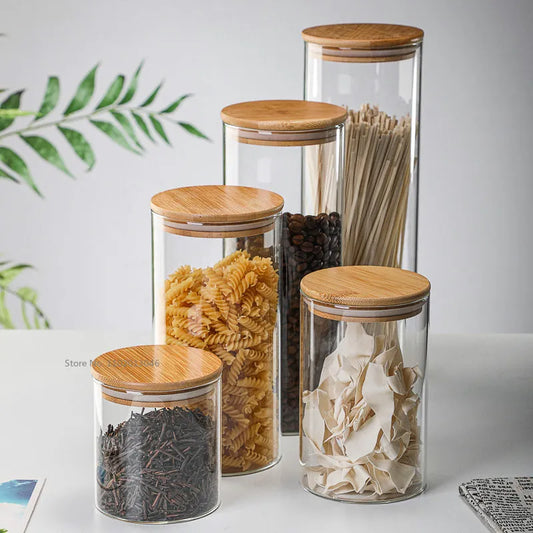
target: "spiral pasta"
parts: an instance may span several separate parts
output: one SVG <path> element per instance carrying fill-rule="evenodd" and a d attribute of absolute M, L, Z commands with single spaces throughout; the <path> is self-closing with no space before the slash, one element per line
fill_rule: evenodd
<path fill-rule="evenodd" d="M 256 256 L 252 258 L 248 252 L 239 250 L 226 257 L 211 268 L 193 269 L 188 266 L 179 267 L 166 281 L 166 323 L 167 343 L 199 347 L 215 353 L 223 362 L 222 435 L 223 450 L 222 465 L 224 473 L 253 471 L 268 465 L 277 457 L 277 442 L 272 436 L 278 433 L 274 425 L 277 415 L 274 405 L 274 330 L 277 316 L 277 294 L 278 276 L 270 258 Z"/>

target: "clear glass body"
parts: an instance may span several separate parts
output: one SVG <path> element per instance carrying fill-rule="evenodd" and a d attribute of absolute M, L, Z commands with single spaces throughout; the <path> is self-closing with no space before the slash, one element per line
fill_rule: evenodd
<path fill-rule="evenodd" d="M 281 429 L 284 434 L 298 434 L 298 409 L 300 332 L 299 291 L 300 281 L 306 274 L 319 269 L 341 265 L 341 237 L 343 156 L 344 124 L 324 130 L 292 132 L 255 131 L 224 124 L 224 183 L 228 185 L 240 185 L 265 188 L 280 194 L 285 200 L 281 234 L 280 288 L 281 392 Z"/>
<path fill-rule="evenodd" d="M 223 361 L 222 390 L 222 472 L 226 475 L 244 474 L 266 469 L 280 460 L 279 437 L 279 345 L 278 322 L 279 244 L 280 215 L 259 221 L 229 225 L 178 224 L 152 212 L 153 260 L 153 308 L 155 343 L 186 345 L 205 349 L 217 355 Z"/>
<path fill-rule="evenodd" d="M 320 101 L 345 106 L 349 111 L 345 132 L 346 139 L 343 222 L 343 264 L 348 265 L 375 265 L 397 267 L 415 271 L 417 267 L 418 180 L 419 169 L 420 94 L 422 45 L 418 44 L 399 49 L 372 51 L 360 51 L 326 46 L 305 42 L 305 76 L 304 99 L 314 101 Z"/>
<path fill-rule="evenodd" d="M 427 299 L 393 318 L 387 318 L 385 309 L 377 319 L 345 307 L 325 305 L 303 296 L 301 310 L 302 314 L 300 458 L 303 488 L 313 493 L 330 499 L 351 502 L 390 502 L 410 498 L 422 492 L 425 488 L 426 398 L 426 367 L 428 312 Z"/>
<path fill-rule="evenodd" d="M 95 487 L 96 507 L 105 514 L 123 520 L 142 523 L 165 523 L 185 521 L 202 517 L 214 511 L 220 504 L 219 492 L 221 472 L 220 441 L 220 377 L 216 382 L 192 389 L 171 393 L 148 393 L 113 389 L 94 381 L 95 415 Z"/>

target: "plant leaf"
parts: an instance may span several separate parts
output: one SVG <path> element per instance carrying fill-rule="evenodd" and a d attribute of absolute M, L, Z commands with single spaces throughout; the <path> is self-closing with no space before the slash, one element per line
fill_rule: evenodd
<path fill-rule="evenodd" d="M 144 149 L 142 145 L 139 142 L 133 127 L 129 120 L 122 114 L 113 110 L 111 113 L 112 115 L 122 127 L 128 136 L 134 143 L 137 146 L 142 150 Z"/>
<path fill-rule="evenodd" d="M 151 104 L 155 99 L 163 84 L 163 82 L 161 82 L 148 97 L 140 106 L 141 107 L 145 107 Z"/>
<path fill-rule="evenodd" d="M 119 103 L 120 105 L 128 103 L 132 99 L 135 94 L 137 88 L 138 78 L 143 65 L 142 61 L 139 66 L 135 72 L 133 77 L 124 96 Z"/>
<path fill-rule="evenodd" d="M 119 97 L 124 85 L 125 79 L 124 75 L 117 76 L 108 89 L 106 93 L 96 108 L 97 110 L 108 106 L 116 102 Z"/>
<path fill-rule="evenodd" d="M 86 163 L 88 167 L 87 170 L 90 171 L 93 167 L 96 161 L 95 155 L 90 145 L 83 135 L 77 131 L 69 128 L 58 126 L 58 128 L 80 159 Z"/>
<path fill-rule="evenodd" d="M 4 289 L 0 289 L 0 323 L 4 328 L 9 329 L 14 329 L 14 325 L 11 318 L 9 311 L 5 303 L 5 294 L 6 294 Z"/>
<path fill-rule="evenodd" d="M 133 112 L 131 113 L 135 121 L 139 127 L 152 142 L 156 142 L 155 141 L 146 123 L 141 116 Z"/>
<path fill-rule="evenodd" d="M 12 150 L 6 147 L 0 147 L 0 160 L 8 167 L 23 178 L 23 179 L 38 195 L 42 197 L 42 195 L 35 183 L 26 164 L 22 158 Z"/>
<path fill-rule="evenodd" d="M 6 287 L 24 270 L 29 268 L 33 268 L 30 264 L 17 264 L 0 271 L 0 287 Z"/>
<path fill-rule="evenodd" d="M 207 140 L 210 140 L 206 135 L 199 131 L 196 127 L 189 123 L 178 121 L 177 124 L 187 131 L 187 132 L 191 134 Z"/>
<path fill-rule="evenodd" d="M 20 105 L 21 97 L 23 93 L 23 89 L 8 96 L 0 105 L 0 109 L 19 109 Z M 4 118 L 0 118 L 0 131 L 1 131 L 7 128 L 14 122 L 15 118 L 13 117 L 8 117 Z"/>
<path fill-rule="evenodd" d="M 96 71 L 97 71 L 98 65 L 96 65 L 84 78 L 79 85 L 73 98 L 67 107 L 64 113 L 65 115 L 69 115 L 84 108 L 88 103 L 94 92 Z"/>
<path fill-rule="evenodd" d="M 15 118 L 21 116 L 37 115 L 38 113 L 37 112 L 29 111 L 25 111 L 13 109 L 0 109 L 0 118 Z"/>
<path fill-rule="evenodd" d="M 192 96 L 192 94 L 185 94 L 171 104 L 166 108 L 159 113 L 170 113 L 174 111 L 183 101 L 184 100 Z"/>
<path fill-rule="evenodd" d="M 40 136 L 26 136 L 20 135 L 20 138 L 36 151 L 35 152 L 48 162 L 72 178 L 73 176 L 67 168 L 56 147 L 46 139 Z"/>
<path fill-rule="evenodd" d="M 160 121 L 156 119 L 153 115 L 150 115 L 149 117 L 152 124 L 155 130 L 168 145 L 172 145 L 171 144 L 166 134 Z"/>
<path fill-rule="evenodd" d="M 139 155 L 139 152 L 130 145 L 125 137 L 119 129 L 113 124 L 109 122 L 104 121 L 90 120 L 91 123 L 115 142 L 121 146 Z"/>
<path fill-rule="evenodd" d="M 56 106 L 59 98 L 60 90 L 60 86 L 58 77 L 52 76 L 48 78 L 47 85 L 42 103 L 37 116 L 34 121 L 40 120 L 51 112 Z"/>
<path fill-rule="evenodd" d="M 9 179 L 14 182 L 19 183 L 19 180 L 13 176 L 0 169 L 0 177 Z"/>
<path fill-rule="evenodd" d="M 37 293 L 34 289 L 27 287 L 21 287 L 21 288 L 17 290 L 17 294 L 23 301 L 28 302 L 35 305 L 37 300 Z"/>

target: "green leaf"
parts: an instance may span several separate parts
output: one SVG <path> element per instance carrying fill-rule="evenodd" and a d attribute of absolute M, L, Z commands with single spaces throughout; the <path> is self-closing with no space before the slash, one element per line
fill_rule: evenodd
<path fill-rule="evenodd" d="M 166 134 L 160 121 L 159 121 L 152 115 L 149 116 L 149 117 L 152 124 L 157 133 L 158 133 L 167 144 L 171 145 L 171 144 Z"/>
<path fill-rule="evenodd" d="M 38 113 L 37 112 L 29 111 L 25 111 L 13 109 L 0 109 L 0 118 L 15 118 L 21 116 L 37 115 Z"/>
<path fill-rule="evenodd" d="M 65 115 L 69 115 L 84 108 L 88 103 L 94 92 L 95 84 L 95 78 L 98 65 L 96 65 L 86 76 L 79 85 L 73 98 L 67 107 L 64 113 Z"/>
<path fill-rule="evenodd" d="M 23 301 L 28 302 L 35 305 L 37 300 L 37 293 L 34 289 L 27 287 L 21 287 L 21 288 L 17 290 L 17 294 Z"/>
<path fill-rule="evenodd" d="M 135 94 L 137 88 L 138 78 L 143 65 L 142 61 L 139 66 L 135 72 L 133 77 L 124 96 L 119 103 L 120 105 L 128 103 L 132 99 Z"/>
<path fill-rule="evenodd" d="M 46 139 L 40 136 L 26 136 L 20 135 L 20 138 L 32 148 L 45 160 L 71 177 L 73 176 L 65 165 L 58 151 L 53 144 L 52 144 Z"/>
<path fill-rule="evenodd" d="M 140 106 L 141 107 L 145 107 L 151 104 L 155 99 L 163 84 L 163 82 L 161 82 L 148 97 Z"/>
<path fill-rule="evenodd" d="M 17 183 L 19 183 L 19 180 L 13 176 L 0 169 L 0 177 L 8 179 Z"/>
<path fill-rule="evenodd" d="M 6 287 L 24 270 L 30 268 L 34 268 L 30 265 L 26 264 L 17 264 L 0 271 L 0 287 Z"/>
<path fill-rule="evenodd" d="M 122 75 L 117 76 L 108 89 L 106 93 L 96 108 L 97 110 L 108 106 L 116 102 L 119 97 L 124 85 L 125 79 L 126 78 Z"/>
<path fill-rule="evenodd" d="M 134 143 L 137 146 L 142 150 L 144 149 L 142 145 L 139 142 L 133 127 L 129 120 L 122 114 L 113 110 L 111 113 L 112 115 L 122 127 L 128 136 Z"/>
<path fill-rule="evenodd" d="M 88 171 L 92 169 L 96 161 L 95 155 L 90 145 L 83 135 L 77 131 L 72 129 L 58 126 L 59 131 L 63 134 L 66 139 L 80 159 L 86 163 L 88 167 Z"/>
<path fill-rule="evenodd" d="M 183 122 L 178 121 L 177 124 L 187 131 L 187 132 L 191 134 L 207 140 L 210 140 L 206 135 L 199 131 L 196 127 L 189 123 Z"/>
<path fill-rule="evenodd" d="M 0 160 L 8 167 L 23 178 L 23 179 L 38 195 L 42 197 L 41 193 L 37 187 L 24 160 L 17 154 L 9 148 L 5 147 L 0 147 Z"/>
<path fill-rule="evenodd" d="M 135 121 L 139 127 L 152 142 L 156 142 L 155 141 L 147 125 L 141 116 L 133 112 L 131 113 Z"/>
<path fill-rule="evenodd" d="M 121 146 L 139 155 L 139 152 L 130 145 L 125 137 L 122 133 L 114 124 L 104 121 L 90 120 L 91 123 L 115 142 Z"/>
<path fill-rule="evenodd" d="M 182 102 L 184 100 L 192 96 L 192 94 L 186 94 L 182 96 L 177 100 L 171 104 L 166 108 L 159 113 L 170 113 L 174 111 Z"/>
<path fill-rule="evenodd" d="M 41 106 L 39 110 L 39 115 L 35 119 L 35 121 L 39 120 L 47 115 L 56 107 L 59 97 L 60 92 L 60 88 L 59 79 L 54 76 L 49 77 L 43 100 Z"/>
<path fill-rule="evenodd" d="M 4 289 L 0 289 L 0 323 L 4 328 L 9 329 L 15 329 L 14 323 L 13 323 L 8 309 L 5 303 L 5 294 L 6 294 Z"/>
<path fill-rule="evenodd" d="M 0 109 L 19 109 L 20 105 L 21 97 L 23 93 L 22 90 L 11 94 L 0 104 Z M 4 118 L 0 118 L 0 131 L 1 131 L 7 128 L 14 122 L 15 118 L 13 117 L 8 117 Z"/>

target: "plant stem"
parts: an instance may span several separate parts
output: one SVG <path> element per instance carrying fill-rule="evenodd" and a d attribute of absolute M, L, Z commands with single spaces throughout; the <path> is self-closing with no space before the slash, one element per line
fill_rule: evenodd
<path fill-rule="evenodd" d="M 101 109 L 95 110 L 90 113 L 80 115 L 68 116 L 55 121 L 33 124 L 26 127 L 0 134 L 0 140 L 9 137 L 23 134 L 35 131 L 49 127 L 59 126 L 67 123 L 74 122 L 85 119 L 90 119 L 102 113 L 117 111 L 127 111 L 155 115 L 162 119 L 168 120 L 172 120 L 171 118 L 158 112 L 154 112 L 142 107 L 135 107 L 112 105 Z"/>

